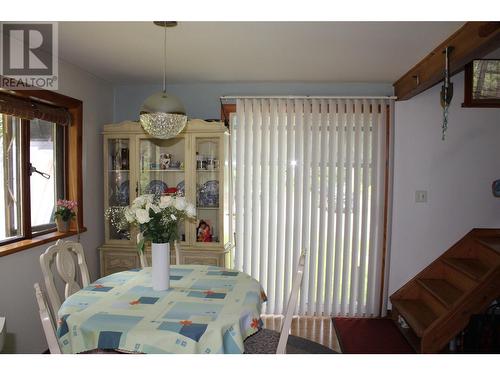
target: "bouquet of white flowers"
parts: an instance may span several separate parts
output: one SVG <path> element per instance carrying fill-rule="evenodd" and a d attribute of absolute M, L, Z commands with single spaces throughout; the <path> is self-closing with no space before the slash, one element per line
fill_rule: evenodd
<path fill-rule="evenodd" d="M 178 239 L 178 223 L 188 218 L 195 218 L 196 212 L 194 205 L 188 203 L 184 197 L 180 196 L 161 196 L 150 194 L 138 196 L 129 207 L 118 207 L 119 213 L 116 208 L 111 208 L 107 210 L 106 215 L 111 221 L 112 225 L 118 230 L 122 230 L 129 224 L 137 226 L 140 232 L 137 239 L 138 250 L 142 252 L 146 241 L 150 241 L 153 243 L 168 243 Z"/>

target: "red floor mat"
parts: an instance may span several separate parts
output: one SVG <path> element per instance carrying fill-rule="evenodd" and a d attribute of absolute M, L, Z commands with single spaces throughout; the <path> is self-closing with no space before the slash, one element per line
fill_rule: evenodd
<path fill-rule="evenodd" d="M 333 318 L 335 328 L 342 352 L 348 354 L 405 354 L 416 353 L 399 331 L 395 324 L 391 319 L 385 318 L 374 319 L 368 318 Z"/>

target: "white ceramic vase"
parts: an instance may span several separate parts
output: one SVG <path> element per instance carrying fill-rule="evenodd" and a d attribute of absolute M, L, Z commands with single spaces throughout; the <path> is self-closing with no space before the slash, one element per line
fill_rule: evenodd
<path fill-rule="evenodd" d="M 164 291 L 170 288 L 170 243 L 151 243 L 152 255 L 152 284 L 153 290 L 158 291 Z"/>

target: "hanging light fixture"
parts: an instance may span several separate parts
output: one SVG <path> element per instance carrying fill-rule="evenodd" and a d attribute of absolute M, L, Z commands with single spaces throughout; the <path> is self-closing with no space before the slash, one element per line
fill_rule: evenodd
<path fill-rule="evenodd" d="M 163 79 L 163 90 L 148 97 L 141 106 L 140 113 L 140 121 L 145 131 L 149 134 L 156 138 L 166 139 L 174 137 L 182 131 L 187 122 L 187 118 L 185 109 L 182 103 L 177 97 L 166 92 L 166 35 L 167 27 L 173 27 L 177 26 L 177 22 L 173 21 L 155 21 L 154 24 L 164 28 L 164 56 Z"/>

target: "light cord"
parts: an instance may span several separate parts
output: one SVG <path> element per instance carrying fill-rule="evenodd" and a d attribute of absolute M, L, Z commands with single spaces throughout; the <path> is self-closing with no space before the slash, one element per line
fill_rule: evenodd
<path fill-rule="evenodd" d="M 166 62 L 167 56 L 166 52 L 167 46 L 167 27 L 165 24 L 164 29 L 164 57 L 163 76 L 163 92 L 166 93 Z"/>

